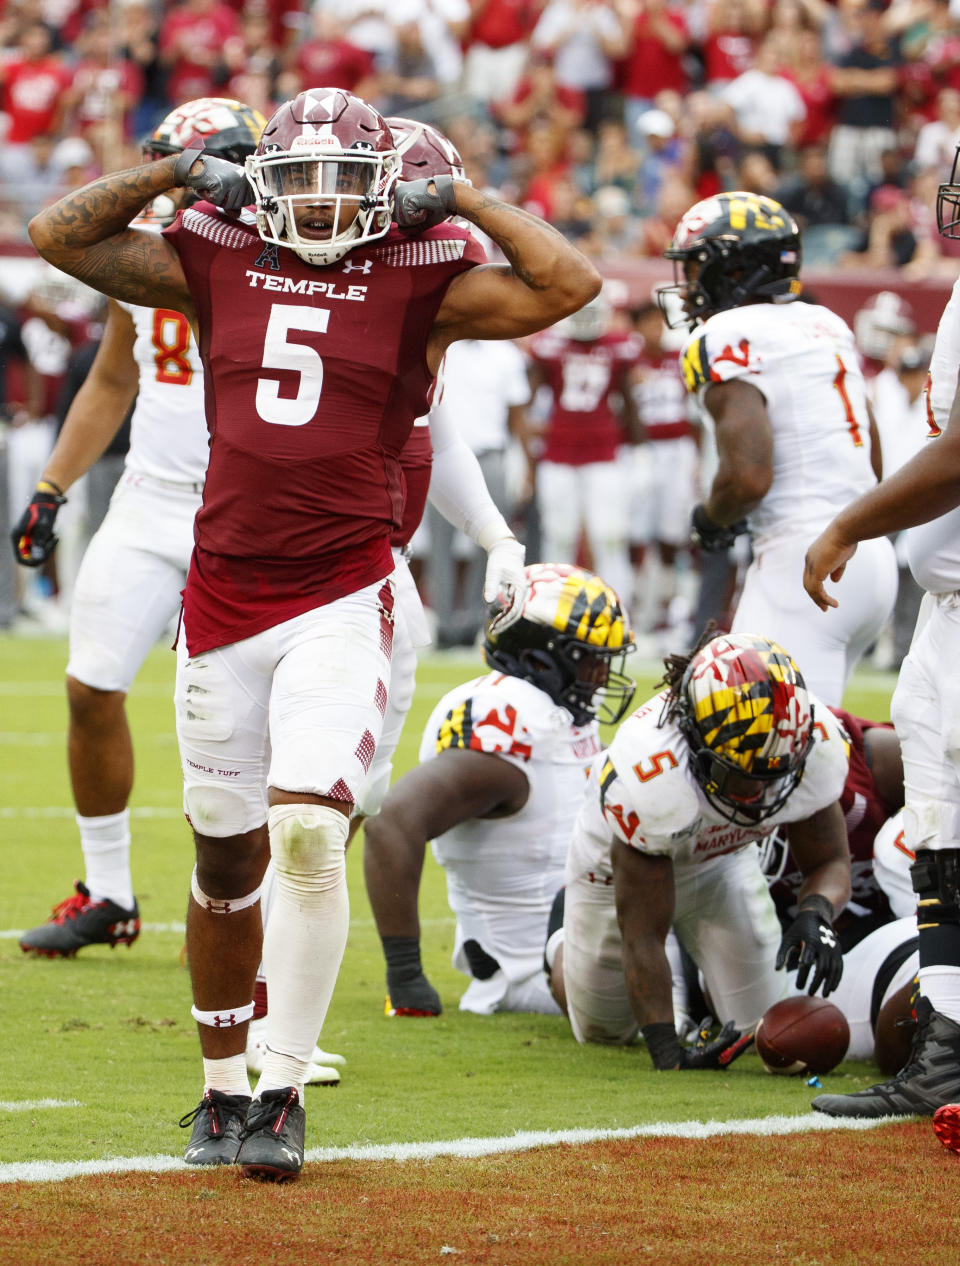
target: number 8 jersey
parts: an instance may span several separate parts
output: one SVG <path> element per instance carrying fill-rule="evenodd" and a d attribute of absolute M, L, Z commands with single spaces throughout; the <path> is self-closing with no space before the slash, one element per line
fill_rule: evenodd
<path fill-rule="evenodd" d="M 689 336 L 681 357 L 687 389 L 701 399 L 709 385 L 737 378 L 753 384 L 764 396 L 773 433 L 773 480 L 767 494 L 748 518 L 756 549 L 774 541 L 799 535 L 812 540 L 839 510 L 877 482 L 870 463 L 870 436 L 864 383 L 852 332 L 838 315 L 819 305 L 795 302 L 783 306 L 764 302 L 716 313 Z"/>
<path fill-rule="evenodd" d="M 124 469 L 131 474 L 199 487 L 204 483 L 210 443 L 204 422 L 203 369 L 187 318 L 180 312 L 119 303 L 133 321 L 135 336 L 133 354 L 139 373 L 139 388 L 131 421 L 130 444 Z"/>
<path fill-rule="evenodd" d="M 383 238 L 356 248 L 326 267 L 307 265 L 291 250 L 262 242 L 249 211 L 236 221 L 202 202 L 181 213 L 163 233 L 177 249 L 196 310 L 205 383 L 210 455 L 203 504 L 195 523 L 195 549 L 184 595 L 184 629 L 191 656 L 242 639 L 353 592 L 389 574 L 393 566 L 388 540 L 403 513 L 404 483 L 398 457 L 415 419 L 426 413 L 432 378 L 425 359 L 430 330 L 451 279 L 486 258 L 467 230 L 446 223 L 413 238 L 394 228 Z"/>

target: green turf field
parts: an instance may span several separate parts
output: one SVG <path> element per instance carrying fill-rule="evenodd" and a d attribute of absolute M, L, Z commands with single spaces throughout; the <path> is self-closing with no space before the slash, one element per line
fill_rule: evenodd
<path fill-rule="evenodd" d="M 65 753 L 64 640 L 0 637 L 0 822 L 4 876 L 0 894 L 0 987 L 4 1003 L 4 1037 L 0 1045 L 0 1163 L 180 1154 L 186 1140 L 176 1121 L 200 1099 L 202 1076 L 187 973 L 180 963 L 183 919 L 192 860 L 191 838 L 180 813 L 180 780 L 172 711 L 173 655 L 159 648 L 151 654 L 129 698 L 138 772 L 132 801 L 135 885 L 145 929 L 132 949 L 89 948 L 72 961 L 33 960 L 19 951 L 15 932 L 40 922 L 84 872 L 67 779 Z M 643 1047 L 626 1050 L 576 1046 L 563 1019 L 550 1017 L 460 1015 L 455 1007 L 464 982 L 449 964 L 453 929 L 439 869 L 429 856 L 421 896 L 424 964 L 447 1009 L 437 1020 L 389 1020 L 383 1016 L 384 974 L 380 949 L 362 884 L 361 836 L 347 855 L 353 920 L 346 955 L 321 1045 L 347 1057 L 340 1087 L 307 1090 L 308 1147 L 507 1135 L 524 1130 L 637 1126 L 643 1122 L 722 1119 L 806 1112 L 813 1093 L 802 1080 L 770 1077 L 751 1053 L 727 1073 L 654 1074 Z M 479 658 L 434 656 L 421 663 L 416 700 L 394 768 L 400 774 L 415 758 L 420 729 L 439 695 L 481 669 Z M 866 673 L 857 677 L 845 703 L 860 714 L 887 720 L 892 676 Z M 875 1079 L 871 1065 L 847 1064 L 823 1080 L 830 1090 L 855 1089 Z M 656 664 L 637 674 L 646 693 L 656 678 Z M 47 1099 L 71 1106 L 22 1108 Z"/>

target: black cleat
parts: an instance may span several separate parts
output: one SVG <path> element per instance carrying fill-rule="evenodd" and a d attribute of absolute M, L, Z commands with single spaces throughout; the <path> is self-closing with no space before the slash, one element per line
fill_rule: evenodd
<path fill-rule="evenodd" d="M 187 1164 L 200 1166 L 211 1166 L 235 1163 L 241 1142 L 243 1126 L 251 1100 L 249 1095 L 231 1095 L 215 1090 L 206 1090 L 199 1105 L 179 1121 L 181 1129 L 193 1125 L 191 1138 L 184 1155 Z"/>
<path fill-rule="evenodd" d="M 296 1179 L 302 1167 L 304 1158 L 305 1114 L 296 1089 L 291 1086 L 281 1089 L 265 1091 L 251 1102 L 243 1129 L 242 1141 L 237 1159 L 243 1177 L 267 1181 L 281 1182 Z"/>
<path fill-rule="evenodd" d="M 878 1118 L 882 1117 L 931 1116 L 941 1107 L 960 1099 L 960 1025 L 935 1011 L 927 998 L 920 996 L 916 1002 L 917 1028 L 910 1057 L 904 1068 L 890 1080 L 848 1095 L 820 1095 L 811 1102 L 814 1110 L 836 1117 Z"/>
<path fill-rule="evenodd" d="M 126 910 L 107 898 L 96 902 L 91 900 L 89 891 L 83 883 L 75 881 L 75 895 L 56 905 L 48 922 L 26 932 L 19 941 L 20 947 L 24 952 L 47 957 L 73 957 L 81 947 L 96 944 L 107 944 L 112 948 L 118 944 L 132 945 L 139 935 L 141 925 L 138 906 L 135 900 L 133 910 Z"/>

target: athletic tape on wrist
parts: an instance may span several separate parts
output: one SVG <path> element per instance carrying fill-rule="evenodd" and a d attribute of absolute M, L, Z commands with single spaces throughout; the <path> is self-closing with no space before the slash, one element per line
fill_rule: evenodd
<path fill-rule="evenodd" d="M 191 1015 L 198 1023 L 215 1028 L 228 1028 L 244 1023 L 252 1018 L 254 1010 L 254 1003 L 252 1002 L 233 1008 L 216 1011 L 201 1011 L 194 1004 L 191 1008 Z"/>
<path fill-rule="evenodd" d="M 260 900 L 261 886 L 257 887 L 251 894 L 235 899 L 220 899 L 210 897 L 200 889 L 197 879 L 197 869 L 195 865 L 191 879 L 191 894 L 198 905 L 209 912 L 217 914 L 229 914 L 238 912 L 255 904 Z"/>

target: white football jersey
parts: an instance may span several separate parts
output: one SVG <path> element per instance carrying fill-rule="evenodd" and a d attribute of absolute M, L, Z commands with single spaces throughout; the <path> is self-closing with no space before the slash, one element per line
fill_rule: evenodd
<path fill-rule="evenodd" d="M 688 390 L 701 398 L 711 384 L 739 377 L 757 387 L 765 398 L 773 434 L 773 481 L 764 499 L 748 518 L 756 550 L 768 542 L 801 536 L 812 539 L 831 521 L 837 511 L 876 483 L 870 462 L 870 439 L 865 387 L 852 331 L 838 315 L 819 305 L 795 302 L 786 305 L 754 304 L 715 314 L 688 337 L 681 358 Z"/>
<path fill-rule="evenodd" d="M 937 519 L 908 530 L 906 534 L 908 564 L 917 583 L 930 593 L 950 593 L 960 589 L 960 506 Z M 934 441 L 946 427 L 957 388 L 957 372 L 960 365 L 960 279 L 954 287 L 940 320 L 931 361 L 929 385 L 928 443 Z"/>
<path fill-rule="evenodd" d="M 694 865 L 741 849 L 767 836 L 780 824 L 803 820 L 840 799 L 848 772 L 848 742 L 829 708 L 814 699 L 814 743 L 806 762 L 803 777 L 784 805 L 757 827 L 742 827 L 727 821 L 707 799 L 689 769 L 689 746 L 674 721 L 659 724 L 667 692 L 660 692 L 623 722 L 608 750 L 594 759 L 585 798 L 574 832 L 567 868 L 567 881 L 588 873 L 594 882 L 612 882 L 610 848 L 614 837 L 641 852 L 668 857 L 678 866 Z"/>
<path fill-rule="evenodd" d="M 209 455 L 209 439 L 206 426 L 202 363 L 189 323 L 183 314 L 169 309 L 157 309 L 122 303 L 122 307 L 132 316 L 136 333 L 134 355 L 139 371 L 139 391 L 131 422 L 130 448 L 126 460 L 126 469 L 132 473 L 184 484 L 203 484 Z"/>
<path fill-rule="evenodd" d="M 427 722 L 420 750 L 421 763 L 448 749 L 459 748 L 495 754 L 522 769 L 530 787 L 525 806 L 512 816 L 489 819 L 469 819 L 433 841 L 433 854 L 446 871 L 449 903 L 458 921 L 459 940 L 475 939 L 498 960 L 508 981 L 523 980 L 541 969 L 547 917 L 554 897 L 563 882 L 564 865 L 572 825 L 582 802 L 588 769 L 601 748 L 598 725 L 573 726 L 570 713 L 531 683 L 499 673 L 491 673 L 461 685 L 440 700 Z M 466 959 L 455 964 L 469 974 Z"/>

